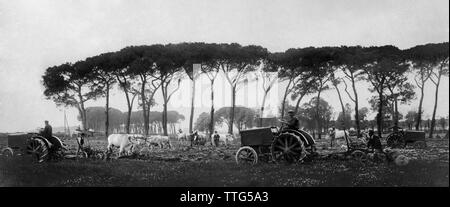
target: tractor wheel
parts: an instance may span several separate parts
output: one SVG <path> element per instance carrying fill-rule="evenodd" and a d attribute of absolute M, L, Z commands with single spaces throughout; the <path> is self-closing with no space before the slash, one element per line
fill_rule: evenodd
<path fill-rule="evenodd" d="M 387 139 L 387 145 L 391 148 L 402 148 L 406 147 L 406 142 L 402 133 L 396 132 L 398 133 L 393 133 L 388 136 Z"/>
<path fill-rule="evenodd" d="M 236 154 L 235 157 L 237 164 L 247 164 L 252 165 L 257 164 L 258 160 L 258 156 L 255 150 L 252 148 L 248 146 L 244 146 L 239 149 Z"/>
<path fill-rule="evenodd" d="M 48 148 L 46 144 L 42 139 L 36 138 L 31 138 L 28 143 L 27 148 L 27 153 L 30 154 L 31 154 L 32 158 L 36 160 L 38 162 L 43 162 L 48 158 L 49 152 Z"/>
<path fill-rule="evenodd" d="M 13 156 L 14 154 L 14 152 L 12 148 L 8 147 L 4 148 L 2 151 L 2 155 L 3 157 L 7 157 L 8 158 Z"/>
<path fill-rule="evenodd" d="M 275 162 L 279 163 L 283 162 L 288 163 L 298 162 L 302 160 L 306 155 L 306 151 L 303 143 L 300 138 L 296 135 L 292 133 L 283 133 L 274 139 L 271 148 L 272 157 Z"/>

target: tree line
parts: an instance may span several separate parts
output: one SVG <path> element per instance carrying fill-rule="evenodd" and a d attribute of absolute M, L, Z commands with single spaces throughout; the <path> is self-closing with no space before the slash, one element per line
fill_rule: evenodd
<path fill-rule="evenodd" d="M 335 90 L 340 100 L 342 113 L 346 115 L 342 97 L 346 95 L 352 100 L 355 114 L 354 120 L 358 136 L 361 130 L 359 101 L 357 90 L 359 81 L 368 81 L 371 86 L 369 90 L 375 95 L 370 102 L 377 111 L 377 130 L 380 136 L 383 129 L 383 115 L 388 108 L 393 110 L 394 125 L 398 125 L 398 104 L 412 100 L 416 95 L 412 89 L 418 87 L 421 91 L 415 126 L 417 130 L 422 122 L 423 85 L 430 80 L 435 86 L 434 108 L 431 123 L 430 137 L 433 133 L 440 83 L 443 76 L 448 76 L 448 61 L 449 53 L 448 42 L 435 44 L 420 45 L 403 50 L 391 45 L 366 47 L 358 46 L 290 48 L 283 52 L 269 52 L 265 47 L 254 45 L 243 46 L 236 43 L 197 43 L 159 44 L 126 47 L 118 51 L 104 53 L 72 63 L 65 63 L 47 68 L 41 80 L 45 88 L 44 95 L 58 105 L 78 108 L 83 128 L 86 128 L 87 117 L 85 103 L 105 96 L 105 131 L 109 132 L 109 93 L 112 87 L 119 86 L 127 102 L 126 133 L 130 132 L 131 117 L 133 105 L 137 103 L 142 112 L 144 127 L 144 134 L 148 134 L 150 126 L 151 108 L 155 103 L 154 96 L 157 91 L 162 93 L 163 111 L 160 116 L 164 135 L 168 134 L 168 116 L 167 107 L 173 95 L 179 88 L 181 80 L 186 77 L 192 82 L 191 107 L 189 131 L 193 131 L 193 123 L 195 88 L 195 80 L 201 75 L 208 76 L 212 90 L 218 73 L 223 73 L 229 85 L 231 92 L 228 124 L 228 132 L 233 134 L 233 126 L 236 122 L 236 94 L 245 84 L 248 73 L 257 73 L 263 81 L 263 88 L 265 95 L 271 90 L 275 81 L 286 82 L 287 86 L 284 91 L 279 117 L 284 117 L 289 97 L 295 103 L 294 110 L 298 114 L 302 99 L 307 95 L 316 94 L 314 113 L 307 115 L 315 117 L 313 125 L 320 139 L 323 122 L 319 118 L 323 112 L 320 104 L 322 92 L 326 90 Z M 208 131 L 213 133 L 215 121 L 214 91 L 211 90 L 211 105 Z M 266 96 L 264 95 L 259 113 L 263 114 Z M 410 83 L 406 77 L 410 74 L 414 74 L 414 83 Z M 344 92 L 339 88 L 340 84 L 345 86 Z M 278 76 L 270 76 L 274 71 Z M 261 120 L 258 125 L 263 125 Z"/>
<path fill-rule="evenodd" d="M 106 117 L 104 112 L 106 108 L 102 107 L 86 107 L 86 127 L 93 130 L 98 132 L 105 131 L 105 125 Z M 111 132 L 118 133 L 123 132 L 125 128 L 124 126 L 126 122 L 127 118 L 127 112 L 123 112 L 119 110 L 114 108 L 109 108 L 109 129 Z M 130 133 L 144 133 L 144 129 L 143 110 L 136 111 L 132 111 L 130 121 Z M 150 111 L 149 128 L 149 134 L 159 134 L 163 133 L 162 124 L 162 112 L 156 111 Z M 176 111 L 168 111 L 167 113 L 168 129 L 170 133 L 176 133 L 176 126 L 179 122 L 184 120 L 186 118 L 181 114 Z M 80 116 L 77 116 L 78 120 L 81 121 L 82 120 Z"/>

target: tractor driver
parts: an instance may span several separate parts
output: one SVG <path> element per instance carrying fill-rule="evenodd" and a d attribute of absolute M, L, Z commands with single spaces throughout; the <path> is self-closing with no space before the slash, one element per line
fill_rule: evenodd
<path fill-rule="evenodd" d="M 52 137 L 52 128 L 50 124 L 49 125 L 49 121 L 45 120 L 45 125 L 44 129 L 41 133 L 41 134 L 44 138 L 51 139 Z"/>
<path fill-rule="evenodd" d="M 288 129 L 292 129 L 297 130 L 299 129 L 299 121 L 294 115 L 294 110 L 293 112 L 292 110 L 288 112 L 288 114 L 289 116 L 287 121 L 284 121 L 282 122 L 286 124 Z"/>

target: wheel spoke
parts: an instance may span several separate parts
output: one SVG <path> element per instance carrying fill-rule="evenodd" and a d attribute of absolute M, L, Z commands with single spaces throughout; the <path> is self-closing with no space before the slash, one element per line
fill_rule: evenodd
<path fill-rule="evenodd" d="M 244 159 L 248 158 L 250 155 L 247 153 L 249 152 L 243 151 L 239 154 L 242 155 L 240 157 Z"/>
<path fill-rule="evenodd" d="M 284 148 L 280 146 L 276 145 L 275 148 L 277 148 L 281 150 L 284 150 Z"/>
<path fill-rule="evenodd" d="M 293 137 L 289 137 L 288 140 L 288 145 L 291 145 L 294 141 Z"/>
<path fill-rule="evenodd" d="M 289 150 L 293 148 L 298 145 L 300 144 L 298 142 L 294 142 L 294 144 L 289 146 L 288 150 L 289 148 Z"/>

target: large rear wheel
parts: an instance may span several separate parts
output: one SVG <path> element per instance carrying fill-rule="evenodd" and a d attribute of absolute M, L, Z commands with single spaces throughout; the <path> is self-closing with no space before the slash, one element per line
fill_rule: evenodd
<path fill-rule="evenodd" d="M 400 132 L 393 132 L 395 133 L 391 133 L 387 138 L 387 146 L 389 146 L 391 148 L 402 148 L 406 147 L 406 140 L 404 138 L 403 134 Z"/>
<path fill-rule="evenodd" d="M 280 163 L 292 163 L 300 161 L 306 156 L 305 148 L 303 143 L 300 138 L 296 135 L 292 133 L 283 133 L 274 139 L 271 148 L 272 157 L 275 162 Z"/>

